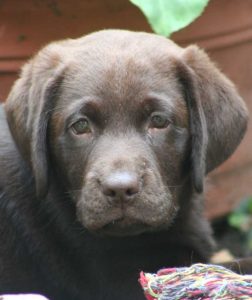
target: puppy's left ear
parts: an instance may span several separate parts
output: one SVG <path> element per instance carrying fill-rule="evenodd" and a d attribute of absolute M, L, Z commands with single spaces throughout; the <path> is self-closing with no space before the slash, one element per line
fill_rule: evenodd
<path fill-rule="evenodd" d="M 49 160 L 48 137 L 48 126 L 51 114 L 54 108 L 60 86 L 66 67 L 56 55 L 46 49 L 42 51 L 24 66 L 20 77 L 14 85 L 5 104 L 5 109 L 7 114 L 7 118 L 9 126 L 17 147 L 22 157 L 30 167 L 34 176 L 36 187 L 36 193 L 39 198 L 43 198 L 46 194 L 48 190 Z"/>
<path fill-rule="evenodd" d="M 35 113 L 35 114 L 30 121 L 33 125 L 31 144 L 31 154 L 32 166 L 35 177 L 36 185 L 36 193 L 39 198 L 43 198 L 46 194 L 48 190 L 49 184 L 49 165 L 50 157 L 49 159 L 48 131 L 49 123 L 51 115 L 55 106 L 55 102 L 58 96 L 59 87 L 61 82 L 63 78 L 64 68 L 59 68 L 54 74 L 51 78 L 49 78 L 43 87 L 41 95 L 41 100 Z"/>
<path fill-rule="evenodd" d="M 191 142 L 191 154 L 192 176 L 195 188 L 200 193 L 203 189 L 204 175 L 211 171 L 227 159 L 235 150 L 241 141 L 246 130 L 248 118 L 248 112 L 244 102 L 229 79 L 221 73 L 219 69 L 213 64 L 205 53 L 196 46 L 190 46 L 183 51 L 182 59 L 177 63 L 178 70 L 178 74 L 184 93 L 189 113 L 190 120 Z"/>

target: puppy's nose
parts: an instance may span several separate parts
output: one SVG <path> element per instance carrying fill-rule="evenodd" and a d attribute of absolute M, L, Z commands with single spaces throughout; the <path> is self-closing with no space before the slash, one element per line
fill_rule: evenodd
<path fill-rule="evenodd" d="M 104 195 L 108 196 L 114 199 L 120 199 L 124 201 L 130 200 L 139 192 L 140 184 L 138 177 L 135 173 L 124 171 L 119 171 L 117 172 L 112 173 L 102 182 L 102 187 Z"/>

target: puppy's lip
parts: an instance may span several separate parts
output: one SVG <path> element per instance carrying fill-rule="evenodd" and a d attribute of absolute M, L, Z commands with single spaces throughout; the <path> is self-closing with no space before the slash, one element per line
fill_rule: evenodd
<path fill-rule="evenodd" d="M 117 236 L 127 236 L 138 235 L 146 231 L 149 227 L 148 225 L 138 221 L 123 217 L 112 221 L 108 223 L 98 230 L 100 235 Z"/>

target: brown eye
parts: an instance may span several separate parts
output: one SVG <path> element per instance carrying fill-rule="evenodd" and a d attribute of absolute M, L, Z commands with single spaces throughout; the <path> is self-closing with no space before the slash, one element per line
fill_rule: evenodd
<path fill-rule="evenodd" d="M 154 115 L 151 117 L 150 126 L 148 127 L 153 128 L 157 128 L 159 129 L 168 127 L 169 123 L 170 123 L 166 116 L 159 114 L 155 115 Z"/>
<path fill-rule="evenodd" d="M 73 130 L 74 133 L 79 135 L 80 134 L 86 134 L 91 132 L 90 124 L 89 123 L 87 119 L 82 119 L 78 121 L 71 126 Z"/>

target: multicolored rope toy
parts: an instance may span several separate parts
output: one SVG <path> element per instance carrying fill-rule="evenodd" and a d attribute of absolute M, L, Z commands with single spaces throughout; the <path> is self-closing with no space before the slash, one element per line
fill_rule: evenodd
<path fill-rule="evenodd" d="M 252 299 L 252 275 L 239 275 L 223 267 L 215 265 L 195 264 L 190 267 L 174 268 L 169 268 L 161 270 L 156 274 L 147 273 L 141 272 L 140 275 L 139 281 L 143 288 L 145 295 L 148 300 L 187 300 L 191 299 L 206 300 L 215 300 L 219 299 L 226 300 L 231 300 L 238 299 L 247 300 Z"/>

